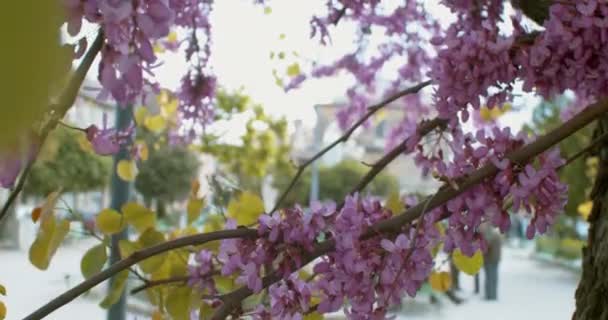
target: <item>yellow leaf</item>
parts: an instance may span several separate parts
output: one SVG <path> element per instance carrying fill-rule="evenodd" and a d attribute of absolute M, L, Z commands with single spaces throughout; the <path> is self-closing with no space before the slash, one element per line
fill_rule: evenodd
<path fill-rule="evenodd" d="M 117 174 L 122 180 L 127 181 L 131 181 L 135 180 L 136 174 L 137 176 L 138 170 L 136 164 L 134 161 L 126 160 L 123 159 L 118 162 L 117 167 Z"/>
<path fill-rule="evenodd" d="M 474 275 L 478 273 L 483 264 L 483 256 L 480 250 L 476 251 L 472 257 L 468 257 L 463 254 L 459 249 L 455 249 L 452 255 L 453 261 L 456 267 L 461 271 L 466 273 L 470 275 Z"/>
<path fill-rule="evenodd" d="M 0 301 L 0 320 L 4 320 L 6 317 L 7 311 L 6 307 L 4 303 Z"/>
<path fill-rule="evenodd" d="M 300 68 L 298 63 L 294 63 L 290 65 L 289 65 L 287 69 L 287 75 L 291 77 L 295 77 L 299 75 L 301 73 Z"/>
<path fill-rule="evenodd" d="M 2 285 L 0 285 L 0 295 L 6 296 L 7 292 L 6 293 L 6 288 Z"/>
<path fill-rule="evenodd" d="M 61 190 L 56 190 L 58 191 L 51 192 L 47 197 L 41 207 L 41 210 L 39 219 L 41 220 L 41 225 L 44 225 L 45 221 L 48 220 L 53 220 L 54 218 L 54 213 L 57 201 L 58 201 L 60 194 Z"/>
<path fill-rule="evenodd" d="M 388 197 L 388 198 L 386 202 L 386 208 L 390 209 L 393 214 L 394 215 L 402 213 L 404 211 L 405 207 L 399 196 L 398 192 L 391 192 Z"/>
<path fill-rule="evenodd" d="M 84 134 L 79 134 L 77 138 L 77 141 L 81 149 L 86 152 L 95 152 L 91 143 L 87 138 L 85 134 L 83 133 Z"/>
<path fill-rule="evenodd" d="M 149 157 L 149 149 L 147 144 L 145 143 L 143 143 L 139 145 L 139 156 L 142 161 L 147 161 Z"/>
<path fill-rule="evenodd" d="M 321 314 L 315 311 L 316 312 L 307 313 L 309 314 L 304 315 L 303 320 L 320 320 L 324 319 L 324 316 Z"/>
<path fill-rule="evenodd" d="M 146 229 L 154 227 L 156 224 L 156 217 L 155 213 L 143 206 L 134 202 L 130 202 L 123 205 L 121 209 L 124 216 L 125 221 L 134 227 L 140 233 L 145 231 Z"/>
<path fill-rule="evenodd" d="M 153 52 L 157 54 L 160 54 L 165 52 L 165 49 L 161 44 L 155 43 L 153 47 Z"/>
<path fill-rule="evenodd" d="M 141 234 L 138 240 L 139 247 L 143 249 L 165 242 L 165 236 L 160 232 L 154 229 L 148 229 L 143 233 Z M 143 272 L 148 273 L 153 273 L 161 267 L 167 256 L 167 253 L 163 253 L 146 259 L 138 263 Z"/>
<path fill-rule="evenodd" d="M 225 293 L 229 292 L 235 288 L 235 282 L 233 277 L 221 276 L 211 276 L 214 281 L 219 291 Z"/>
<path fill-rule="evenodd" d="M 585 202 L 580 204 L 577 209 L 579 214 L 586 220 L 588 220 L 588 218 L 591 213 L 593 205 L 593 202 L 591 201 L 587 201 Z"/>
<path fill-rule="evenodd" d="M 203 198 L 200 199 L 196 198 L 190 198 L 187 205 L 187 218 L 188 224 L 190 224 L 195 221 L 197 220 L 201 213 L 201 211 L 205 204 L 205 199 Z"/>
<path fill-rule="evenodd" d="M 173 43 L 177 41 L 177 33 L 175 31 L 171 31 L 167 36 L 167 40 L 168 42 L 172 42 Z"/>
<path fill-rule="evenodd" d="M 151 320 L 164 320 L 164 318 L 162 312 L 158 310 L 155 310 L 152 315 Z"/>
<path fill-rule="evenodd" d="M 188 274 L 188 259 L 190 254 L 187 250 L 181 249 L 183 250 L 176 250 L 169 252 L 167 259 L 168 264 L 169 268 L 169 276 L 174 277 L 183 276 Z"/>
<path fill-rule="evenodd" d="M 129 256 L 133 253 L 139 249 L 139 244 L 125 239 L 121 239 L 120 241 L 119 239 L 119 249 L 121 256 L 123 259 Z"/>
<path fill-rule="evenodd" d="M 104 209 L 97 215 L 96 220 L 96 225 L 100 231 L 107 235 L 115 234 L 121 232 L 125 226 L 124 221 L 124 217 L 118 212 L 112 209 Z"/>
<path fill-rule="evenodd" d="M 175 114 L 178 108 L 179 101 L 176 99 L 170 99 L 167 103 L 161 104 L 161 111 L 162 115 L 168 118 Z"/>
<path fill-rule="evenodd" d="M 0 79 L 0 88 L 2 88 L 2 105 L 11 107 L 0 108 L 0 127 L 2 131 L 0 138 L 0 145 L 5 146 L 21 138 L 33 124 L 40 120 L 48 109 L 49 97 L 57 95 L 58 87 L 64 88 L 62 80 L 67 76 L 73 54 L 69 47 L 60 47 L 60 30 L 64 9 L 60 2 L 54 1 L 35 2 L 18 1 L 7 3 L 8 7 L 0 11 L 0 20 L 4 24 L 0 31 L 0 39 L 2 39 L 2 52 L 0 62 L 0 69 L 3 73 L 11 76 Z"/>
<path fill-rule="evenodd" d="M 51 260 L 59 246 L 69 231 L 70 227 L 70 222 L 66 220 L 56 220 L 54 218 L 46 220 L 44 225 L 40 228 L 37 236 L 29 251 L 29 257 L 31 264 L 41 270 L 47 270 Z"/>
<path fill-rule="evenodd" d="M 441 292 L 445 292 L 450 289 L 450 288 L 452 284 L 451 277 L 450 273 L 446 272 L 432 272 L 430 276 L 429 277 L 429 282 L 431 287 L 435 290 Z"/>
<path fill-rule="evenodd" d="M 191 194 L 190 192 L 191 197 L 195 197 L 197 196 L 200 189 L 200 182 L 196 179 L 191 182 Z"/>
<path fill-rule="evenodd" d="M 160 132 L 165 128 L 166 124 L 165 118 L 160 114 L 158 114 L 158 115 L 146 117 L 144 124 L 147 129 L 151 131 L 156 133 Z"/>
<path fill-rule="evenodd" d="M 142 125 L 143 125 L 145 120 L 148 113 L 148 111 L 146 107 L 144 106 L 140 106 L 135 109 L 134 116 L 136 123 L 141 126 Z"/>
<path fill-rule="evenodd" d="M 267 6 L 267 7 L 264 8 L 264 14 L 266 14 L 267 15 L 272 13 L 272 8 Z"/>
<path fill-rule="evenodd" d="M 100 306 L 105 309 L 106 309 L 113 305 L 118 301 L 122 294 L 125 288 L 129 273 L 129 270 L 123 270 L 113 277 L 110 288 L 110 290 L 106 297 L 101 301 Z"/>
<path fill-rule="evenodd" d="M 166 307 L 167 311 L 173 320 L 189 320 L 190 303 L 191 297 L 191 288 L 183 286 L 185 287 L 177 287 L 172 290 L 169 294 L 167 298 Z"/>
<path fill-rule="evenodd" d="M 248 192 L 244 192 L 236 199 L 232 199 L 229 203 L 227 210 L 227 215 L 232 218 L 236 220 L 238 225 L 250 225 L 256 222 L 258 217 L 264 212 L 264 205 L 261 199 L 256 195 L 252 193 Z"/>
<path fill-rule="evenodd" d="M 99 244 L 89 249 L 84 255 L 81 261 L 81 271 L 85 279 L 87 279 L 101 271 L 108 258 L 106 248 L 103 244 Z"/>
<path fill-rule="evenodd" d="M 213 313 L 213 309 L 211 305 L 203 301 L 202 304 L 199 309 L 199 320 L 210 320 L 212 317 Z"/>

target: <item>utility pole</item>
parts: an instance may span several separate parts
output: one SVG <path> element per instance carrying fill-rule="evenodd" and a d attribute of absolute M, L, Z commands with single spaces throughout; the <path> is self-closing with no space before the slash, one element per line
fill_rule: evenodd
<path fill-rule="evenodd" d="M 125 181 L 118 177 L 116 168 L 120 160 L 130 158 L 127 149 L 124 145 L 117 154 L 113 158 L 113 171 L 111 181 L 111 208 L 120 212 L 122 206 L 128 201 L 131 187 L 130 183 Z M 124 291 L 119 300 L 108 309 L 107 320 L 126 320 L 126 297 Z M 128 127 L 132 120 L 131 106 L 123 107 L 119 105 L 116 109 L 116 119 L 115 126 L 117 130 L 122 130 Z M 120 233 L 111 236 L 111 244 L 110 265 L 120 260 L 120 255 L 118 243 L 120 239 L 127 239 L 127 228 Z M 114 280 L 114 278 L 111 278 L 110 283 L 110 288 Z"/>

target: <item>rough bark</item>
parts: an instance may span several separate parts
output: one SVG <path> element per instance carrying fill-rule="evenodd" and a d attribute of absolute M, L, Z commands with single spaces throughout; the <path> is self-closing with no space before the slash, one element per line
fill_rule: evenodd
<path fill-rule="evenodd" d="M 593 201 L 593 208 L 589 217 L 590 226 L 587 245 L 583 250 L 583 269 L 581 279 L 575 295 L 576 301 L 576 308 L 572 320 L 608 320 L 608 143 L 603 143 L 596 153 L 599 158 L 599 165 L 596 179 L 590 196 Z M 604 118 L 598 125 L 596 135 L 608 131 L 608 119 Z"/>

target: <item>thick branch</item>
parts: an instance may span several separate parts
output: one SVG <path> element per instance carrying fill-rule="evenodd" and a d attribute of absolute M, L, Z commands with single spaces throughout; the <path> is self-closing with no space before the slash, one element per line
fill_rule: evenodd
<path fill-rule="evenodd" d="M 401 91 L 389 97 L 377 104 L 369 107 L 367 113 L 350 127 L 343 135 L 311 157 L 303 163 L 298 166 L 298 170 L 288 186 L 281 195 L 273 208 L 270 212 L 271 213 L 277 210 L 281 205 L 285 198 L 293 188 L 300 177 L 306 168 L 333 148 L 342 143 L 347 141 L 354 132 L 357 129 L 369 119 L 374 114 L 379 110 L 393 102 L 407 95 L 416 93 L 425 87 L 431 84 L 431 81 L 426 81 Z"/>
<path fill-rule="evenodd" d="M 72 106 L 75 100 L 79 90 L 95 58 L 101 49 L 103 44 L 104 37 L 102 32 L 100 31 L 90 48 L 84 57 L 81 63 L 70 80 L 69 84 L 64 90 L 57 104 L 51 106 L 51 118 L 41 130 L 38 139 L 39 147 L 41 149 L 49 133 L 57 126 L 59 120 L 61 120 Z M 22 172 L 16 186 L 11 192 L 0 213 L 0 221 L 4 218 L 12 204 L 13 204 L 22 190 L 31 168 L 36 159 L 34 158 L 29 161 Z"/>
<path fill-rule="evenodd" d="M 398 232 L 405 226 L 421 216 L 425 211 L 429 211 L 442 205 L 480 183 L 495 176 L 500 170 L 490 163 L 470 174 L 459 183 L 459 188 L 455 189 L 448 184 L 433 195 L 401 214 L 375 224 L 370 229 L 362 238 L 368 238 L 379 233 L 387 233 Z M 508 154 L 507 158 L 513 162 L 522 164 L 527 162 L 536 156 L 544 152 L 591 122 L 608 111 L 608 99 L 592 105 L 556 129 L 539 138 L 535 141 Z M 242 301 L 253 293 L 247 286 L 235 290 L 226 296 L 223 305 L 218 308 L 213 317 L 214 320 L 225 319 L 235 308 L 240 307 Z M 303 260 L 303 265 L 334 250 L 335 244 L 333 240 L 328 240 L 316 246 L 315 250 Z M 277 272 L 263 278 L 263 284 L 264 288 L 280 280 L 281 276 Z"/>
<path fill-rule="evenodd" d="M 116 274 L 150 257 L 172 250 L 192 245 L 200 245 L 212 241 L 233 238 L 254 238 L 258 236 L 257 230 L 244 228 L 240 228 L 232 230 L 225 230 L 214 232 L 183 237 L 140 250 L 135 252 L 128 257 L 113 264 L 106 269 L 88 279 L 57 297 L 23 319 L 30 320 L 41 319 L 48 315 L 57 309 L 75 299 L 75 298 Z"/>

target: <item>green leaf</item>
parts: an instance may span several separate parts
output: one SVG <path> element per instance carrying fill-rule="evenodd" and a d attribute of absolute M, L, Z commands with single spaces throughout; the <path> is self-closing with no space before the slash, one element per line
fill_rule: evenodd
<path fill-rule="evenodd" d="M 120 213 L 115 210 L 111 209 L 104 209 L 97 215 L 96 220 L 96 224 L 102 233 L 109 235 L 115 234 L 121 232 L 125 226 L 123 217 Z"/>
<path fill-rule="evenodd" d="M 164 234 L 154 229 L 149 229 L 142 233 L 138 239 L 138 243 L 141 249 L 156 245 L 164 242 L 165 238 Z M 143 272 L 148 273 L 152 273 L 156 271 L 163 263 L 167 256 L 167 252 L 161 254 L 153 256 L 144 260 L 138 263 Z"/>
<path fill-rule="evenodd" d="M 128 270 L 124 270 L 115 275 L 108 294 L 99 305 L 103 308 L 106 309 L 115 304 L 120 298 L 125 288 L 128 277 L 129 272 Z"/>
<path fill-rule="evenodd" d="M 169 294 L 167 298 L 166 307 L 167 311 L 170 315 L 173 320 L 189 320 L 190 302 L 192 290 L 188 287 L 184 286 L 182 287 L 178 287 L 172 290 Z"/>
<path fill-rule="evenodd" d="M 133 226 L 140 233 L 145 231 L 146 229 L 154 227 L 156 224 L 156 216 L 154 212 L 143 206 L 137 203 L 133 202 L 129 202 L 122 206 L 121 210 L 124 216 L 125 221 Z"/>
<path fill-rule="evenodd" d="M 460 249 L 456 249 L 452 254 L 453 261 L 456 267 L 461 271 L 466 273 L 470 275 L 474 275 L 478 273 L 481 268 L 483 264 L 483 256 L 480 250 L 476 251 L 472 257 L 468 257 L 461 252 Z"/>
<path fill-rule="evenodd" d="M 0 284 L 0 295 L 6 296 L 7 292 L 5 286 L 4 286 Z"/>
<path fill-rule="evenodd" d="M 232 218 L 236 220 L 238 225 L 250 225 L 256 222 L 258 217 L 264 212 L 264 205 L 261 199 L 256 195 L 252 193 L 248 192 L 244 192 L 236 199 L 232 199 L 229 204 L 227 210 L 227 215 Z"/>
<path fill-rule="evenodd" d="M 89 249 L 84 255 L 81 261 L 81 271 L 85 279 L 87 279 L 101 271 L 106 262 L 108 257 L 107 255 L 106 248 L 103 244 L 99 244 Z"/>
<path fill-rule="evenodd" d="M 53 217 L 52 218 L 44 221 L 34 242 L 31 246 L 29 252 L 29 258 L 31 263 L 40 270 L 47 270 L 51 260 L 59 246 L 69 231 L 70 227 L 70 222 L 66 220 L 57 220 Z"/>

